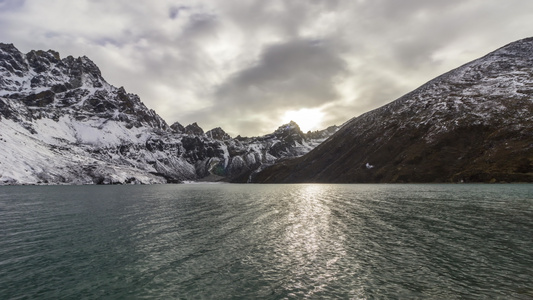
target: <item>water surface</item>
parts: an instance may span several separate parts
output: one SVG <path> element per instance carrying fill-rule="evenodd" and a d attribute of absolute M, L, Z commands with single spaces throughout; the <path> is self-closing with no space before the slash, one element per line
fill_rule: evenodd
<path fill-rule="evenodd" d="M 112 186 L 34 186 L 0 187 L 0 299 L 6 299 L 294 299 L 533 299 L 533 185 L 259 185 L 202 184 L 196 185 Z"/>

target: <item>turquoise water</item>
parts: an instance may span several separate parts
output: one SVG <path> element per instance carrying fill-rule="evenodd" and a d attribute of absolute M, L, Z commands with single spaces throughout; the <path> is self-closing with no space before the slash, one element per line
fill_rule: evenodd
<path fill-rule="evenodd" d="M 0 299 L 365 299 L 533 299 L 533 185 L 268 185 L 192 184 L 187 185 L 119 186 L 38 186 L 0 187 Z"/>

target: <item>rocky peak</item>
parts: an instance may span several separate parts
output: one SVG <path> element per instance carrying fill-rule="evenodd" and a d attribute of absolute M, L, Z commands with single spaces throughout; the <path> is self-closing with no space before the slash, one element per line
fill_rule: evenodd
<path fill-rule="evenodd" d="M 217 127 L 206 132 L 207 137 L 217 140 L 221 140 L 222 141 L 226 140 L 230 140 L 231 138 L 222 128 L 218 127 Z"/>
<path fill-rule="evenodd" d="M 301 132 L 299 125 L 295 122 L 291 120 L 289 123 L 279 126 L 277 130 L 275 131 L 276 133 L 291 132 Z"/>
<path fill-rule="evenodd" d="M 296 122 L 292 121 L 289 122 L 289 123 L 282 125 L 276 130 L 275 129 L 274 135 L 283 140 L 285 140 L 289 142 L 293 142 L 296 141 L 300 143 L 304 140 L 305 140 L 305 136 L 303 132 L 301 131 L 299 126 Z"/>
<path fill-rule="evenodd" d="M 179 122 L 176 122 L 174 123 L 169 127 L 175 132 L 178 133 L 184 133 L 185 131 L 185 127 L 180 124 Z"/>
<path fill-rule="evenodd" d="M 36 118 L 47 116 L 56 119 L 63 115 L 74 115 L 80 120 L 87 120 L 93 117 L 97 117 L 107 121 L 111 119 L 127 123 L 127 127 L 139 127 L 145 125 L 165 130 L 169 126 L 152 110 L 146 108 L 137 95 L 127 93 L 123 87 L 117 88 L 107 83 L 102 76 L 100 70 L 95 63 L 86 56 L 75 58 L 71 56 L 61 59 L 58 52 L 52 50 L 44 51 L 35 49 L 24 55 L 12 45 L 2 44 L 0 48 L 0 96 L 16 100 L 29 107 L 38 108 L 30 111 L 30 115 Z"/>
<path fill-rule="evenodd" d="M 7 85 L 4 79 L 5 78 L 13 76 L 22 76 L 24 71 L 29 70 L 25 62 L 25 58 L 23 54 L 12 44 L 6 44 L 0 43 L 0 88 L 4 89 Z"/>
<path fill-rule="evenodd" d="M 48 70 L 60 62 L 59 55 L 57 52 L 51 50 L 47 51 L 37 50 L 37 51 L 33 50 L 26 54 L 26 58 L 32 70 L 36 73 L 40 73 L 44 72 Z"/>
<path fill-rule="evenodd" d="M 192 124 L 190 124 L 186 126 L 184 131 L 186 134 L 199 135 L 203 135 L 204 133 L 203 129 L 195 122 Z"/>
<path fill-rule="evenodd" d="M 16 50 L 17 51 L 19 50 L 11 43 L 4 43 L 0 42 L 0 49 L 10 51 Z"/>
<path fill-rule="evenodd" d="M 17 55 L 22 55 L 18 49 L 12 44 L 0 43 L 0 54 L 2 54 L 3 59 L 10 57 L 8 56 Z"/>
<path fill-rule="evenodd" d="M 77 59 L 80 63 L 84 72 L 90 74 L 95 77 L 102 77 L 101 72 L 98 66 L 91 60 L 87 57 L 83 56 Z"/>
<path fill-rule="evenodd" d="M 326 138 L 330 136 L 334 133 L 339 129 L 339 126 L 333 125 L 332 125 L 323 130 L 311 131 L 309 131 L 305 134 L 306 138 L 311 139 L 319 139 Z"/>

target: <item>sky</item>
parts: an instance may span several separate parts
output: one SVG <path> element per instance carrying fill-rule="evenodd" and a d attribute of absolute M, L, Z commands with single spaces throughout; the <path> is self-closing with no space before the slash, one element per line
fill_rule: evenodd
<path fill-rule="evenodd" d="M 322 129 L 334 124 L 339 125 L 354 117 L 392 101 L 437 76 L 516 40 L 533 36 L 533 1 L 513 0 L 333 0 L 196 0 L 192 1 L 172 0 L 143 1 L 139 0 L 0 0 L 0 42 L 13 44 L 24 53 L 34 50 L 56 50 L 63 56 L 87 56 L 99 66 L 106 81 L 140 97 L 147 107 L 153 109 L 170 124 L 179 121 L 183 126 L 196 122 L 205 130 L 221 127 L 231 135 L 254 136 L 272 132 L 279 126 L 291 120 L 296 121 L 304 131 Z"/>

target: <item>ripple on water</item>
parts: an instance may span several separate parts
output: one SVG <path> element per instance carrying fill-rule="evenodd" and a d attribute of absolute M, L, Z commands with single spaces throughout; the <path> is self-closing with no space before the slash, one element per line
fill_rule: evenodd
<path fill-rule="evenodd" d="M 0 189 L 0 295 L 7 299 L 28 298 L 50 299 L 65 298 L 211 298 L 218 299 L 251 298 L 274 299 L 306 298 L 363 299 L 386 298 L 429 299 L 504 298 L 527 299 L 533 297 L 533 185 L 309 185 L 214 185 L 10 187 Z"/>

